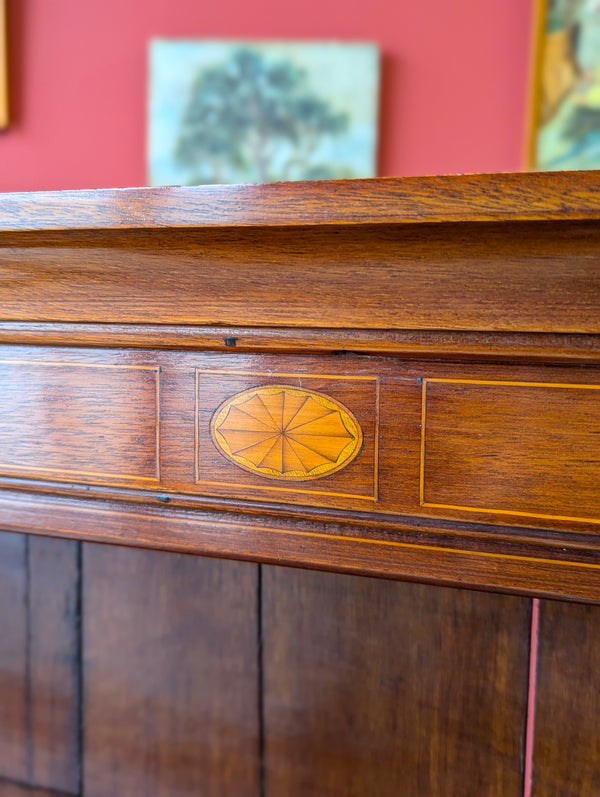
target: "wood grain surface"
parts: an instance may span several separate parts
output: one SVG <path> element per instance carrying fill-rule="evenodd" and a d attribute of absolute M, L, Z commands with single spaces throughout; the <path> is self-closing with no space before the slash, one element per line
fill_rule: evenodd
<path fill-rule="evenodd" d="M 600 481 L 600 385 L 530 382 L 506 382 L 478 380 L 439 380 L 426 380 L 423 393 L 422 505 L 488 512 L 507 515 L 514 513 L 542 518 L 557 517 L 600 520 L 598 485 Z"/>
<path fill-rule="evenodd" d="M 257 568 L 253 565 L 88 544 L 84 550 L 84 590 L 85 700 L 84 793 L 86 797 L 138 797 L 143 794 L 155 797 L 196 794 L 259 797 L 259 757 L 257 627 Z"/>
<path fill-rule="evenodd" d="M 459 585 L 522 594 L 600 602 L 600 580 L 597 548 L 593 545 L 564 548 L 562 542 L 554 548 L 525 541 L 518 534 L 511 538 L 491 527 L 480 527 L 474 531 L 449 524 L 440 540 L 438 528 L 408 520 L 389 529 L 378 528 L 378 524 L 348 527 L 336 520 L 306 522 L 299 516 L 277 517 L 277 510 L 271 507 L 266 518 L 257 513 L 231 515 L 221 506 L 219 510 L 165 509 L 159 496 L 155 506 L 141 507 L 121 501 L 63 498 L 16 491 L 0 490 L 0 507 L 5 527 L 11 530 L 76 539 L 278 564 L 283 563 L 319 569 L 449 585 Z"/>
<path fill-rule="evenodd" d="M 74 192 L 0 196 L 0 521 L 5 530 L 86 541 L 82 565 L 76 542 L 0 536 L 0 795 L 84 793 L 87 797 L 205 795 L 519 795 L 523 792 L 530 629 L 529 598 L 447 589 L 451 585 L 600 603 L 600 543 L 596 489 L 599 473 L 597 388 L 600 383 L 600 177 L 594 172 L 397 179 L 255 186 Z M 533 748 L 533 792 L 539 796 L 596 794 L 598 781 L 595 608 L 542 604 Z M 223 455 L 210 433 L 221 408 L 245 391 L 283 384 L 287 390 L 320 392 L 352 414 L 363 436 L 351 462 L 314 480 L 270 480 Z M 356 576 L 264 567 L 223 558 L 345 572 Z"/>
<path fill-rule="evenodd" d="M 529 601 L 522 599 L 272 567 L 263 569 L 263 629 L 265 720 L 265 795 L 297 795 L 390 797 L 397 795 L 521 796 L 523 739 L 527 688 Z"/>
<path fill-rule="evenodd" d="M 378 357 L 195 352 L 185 351 L 98 349 L 12 345 L 3 348 L 0 423 L 4 444 L 0 449 L 0 481 L 8 484 L 44 481 L 89 495 L 88 485 L 111 487 L 114 497 L 125 498 L 122 488 L 139 489 L 138 500 L 147 501 L 148 490 L 168 494 L 170 503 L 219 497 L 280 503 L 289 506 L 333 508 L 386 515 L 385 524 L 394 516 L 472 521 L 475 510 L 481 522 L 562 530 L 567 538 L 583 532 L 595 534 L 600 521 L 595 504 L 595 468 L 600 467 L 600 450 L 595 442 L 599 410 L 600 370 L 597 366 L 577 367 L 466 363 Z M 335 459 L 328 473 L 317 458 L 315 474 L 292 470 L 286 478 L 275 479 L 275 470 L 237 461 L 219 429 L 232 421 L 230 404 L 266 390 L 274 395 L 314 393 L 348 412 L 361 436 L 343 468 Z M 228 436 L 261 435 L 260 430 L 227 430 Z M 489 468 L 488 480 L 482 482 L 480 469 Z"/>
<path fill-rule="evenodd" d="M 600 368 L 579 366 L 449 362 L 350 355 L 255 354 L 13 345 L 2 349 L 7 377 L 0 391 L 6 392 L 0 486 L 9 492 L 3 505 L 5 528 L 170 548 L 245 558 L 327 566 L 377 575 L 420 577 L 434 582 L 490 586 L 596 600 L 600 593 L 599 568 L 600 543 L 595 474 L 600 464 L 595 432 L 598 428 Z M 285 479 L 273 479 L 274 468 L 243 467 L 215 443 L 215 430 L 228 403 L 263 390 L 317 393 L 352 414 L 362 438 L 350 462 L 307 480 L 305 471 Z M 34 505 L 53 515 L 36 515 Z"/>
<path fill-rule="evenodd" d="M 595 499 L 597 410 L 591 389 L 600 385 L 600 219 L 598 174 L 580 173 L 440 177 L 229 187 L 143 189 L 6 196 L 0 199 L 0 340 L 11 364 L 0 382 L 5 442 L 0 459 L 0 487 L 10 492 L 5 505 L 12 529 L 23 529 L 31 511 L 17 495 L 27 491 L 52 517 L 34 518 L 31 530 L 197 551 L 369 573 L 596 600 L 600 594 L 599 521 Z M 288 478 L 282 488 L 224 456 L 209 433 L 215 411 L 238 393 L 270 385 L 277 374 L 288 388 L 319 390 L 349 409 L 365 434 L 354 459 L 313 481 Z M 463 401 L 444 399 L 453 412 L 426 418 L 429 459 L 422 450 L 422 387 L 438 380 L 535 383 L 527 395 L 486 404 L 482 392 Z M 351 381 L 367 378 L 378 388 L 374 402 L 351 388 Z M 105 514 L 86 519 L 92 501 L 104 501 Z M 141 384 L 141 373 L 158 375 L 160 390 Z M 76 371 L 105 377 L 77 385 Z M 463 420 L 463 432 L 448 432 L 454 413 Z M 18 359 L 35 369 L 15 379 Z M 207 529 L 216 512 L 220 533 Z M 478 472 L 489 467 L 485 484 Z"/>
<path fill-rule="evenodd" d="M 210 228 L 184 231 L 177 229 L 118 232 L 17 233 L 0 239 L 0 321 L 118 323 L 306 327 L 329 329 L 433 330 L 546 333 L 598 333 L 600 326 L 597 312 L 600 281 L 597 268 L 600 231 L 596 223 L 566 220 L 561 224 L 524 223 L 433 225 L 408 225 L 287 228 L 275 227 Z"/>
<path fill-rule="evenodd" d="M 27 650 L 28 644 L 28 620 L 27 613 L 28 590 L 27 567 L 27 537 L 17 534 L 1 534 L 0 539 L 0 637 L 2 643 L 0 647 L 0 777 L 28 781 L 30 765 L 28 753 L 30 726 L 28 720 L 28 686 L 27 682 L 28 662 Z"/>
<path fill-rule="evenodd" d="M 69 541 L 29 538 L 23 535 L 1 534 L 0 539 L 0 734 L 0 777 L 22 783 L 77 794 L 79 780 L 79 709 L 77 573 L 77 544 Z"/>
<path fill-rule="evenodd" d="M 406 358 L 487 361 L 600 363 L 600 339 L 593 335 L 532 333 L 464 332 L 405 330 L 398 331 L 337 329 L 333 330 L 298 328 L 215 327 L 179 325 L 94 324 L 19 322 L 0 322 L 0 343 L 59 346 L 102 346 L 110 348 L 144 348 L 208 350 L 221 352 L 258 353 L 334 354 L 347 353 L 375 354 Z"/>
<path fill-rule="evenodd" d="M 600 708 L 600 674 L 598 668 L 600 653 L 600 611 L 598 607 L 550 601 L 542 601 L 540 608 L 539 654 L 538 665 L 534 756 L 532 795 L 536 797 L 581 797 L 600 793 L 600 737 L 598 723 Z"/>
<path fill-rule="evenodd" d="M 98 545 L 84 545 L 84 608 L 81 640 L 77 623 L 78 546 L 69 541 L 0 534 L 0 585 L 2 637 L 0 648 L 0 795 L 47 797 L 79 794 L 79 772 L 85 772 L 84 795 L 106 797 L 110 795 L 259 794 L 379 795 L 416 794 L 521 795 L 528 683 L 530 601 L 522 598 L 267 566 L 260 577 L 254 565 Z M 530 680 L 535 709 L 531 733 L 532 794 L 541 797 L 592 795 L 600 788 L 596 720 L 599 607 L 542 600 L 536 678 Z M 80 642 L 84 642 L 85 703 L 79 690 Z M 80 716 L 86 745 L 78 747 Z"/>
<path fill-rule="evenodd" d="M 0 780 L 0 797 L 71 797 L 70 793 L 35 787 L 10 781 L 4 781 Z"/>
<path fill-rule="evenodd" d="M 31 749 L 31 782 L 75 795 L 79 792 L 81 755 L 80 744 L 80 711 L 81 705 L 80 682 L 80 659 L 79 544 L 70 541 L 41 538 L 29 538 L 29 580 L 28 599 L 30 616 L 29 627 L 29 685 Z"/>
<path fill-rule="evenodd" d="M 436 222 L 531 220 L 561 221 L 567 216 L 577 219 L 599 219 L 598 198 L 600 187 L 597 172 L 436 176 L 257 185 L 49 192 L 4 194 L 0 202 L 0 230 L 120 229 L 214 226 L 288 226 L 322 224 L 363 224 L 405 222 L 421 223 Z"/>
<path fill-rule="evenodd" d="M 0 361 L 0 437 L 11 442 L 0 451 L 0 472 L 81 481 L 92 480 L 114 482 L 158 481 L 158 391 L 158 371 L 152 367 L 88 362 L 31 362 L 19 360 Z"/>

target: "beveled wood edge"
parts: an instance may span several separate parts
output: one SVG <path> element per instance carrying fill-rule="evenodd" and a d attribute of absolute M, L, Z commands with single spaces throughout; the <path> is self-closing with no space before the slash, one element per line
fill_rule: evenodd
<path fill-rule="evenodd" d="M 477 332 L 436 330 L 318 329 L 289 327 L 267 328 L 89 323 L 8 322 L 0 322 L 0 345 L 8 344 L 81 347 L 140 348 L 255 353 L 349 354 L 353 353 L 425 359 L 508 360 L 512 361 L 600 363 L 600 336 L 587 334 Z"/>
<path fill-rule="evenodd" d="M 600 603 L 600 554 L 585 562 L 452 547 L 342 535 L 325 527 L 306 529 L 273 518 L 224 516 L 194 511 L 133 506 L 116 502 L 52 497 L 4 491 L 0 492 L 0 509 L 2 530 L 89 541 L 100 542 L 291 566 L 295 566 L 441 585 L 499 591 L 522 595 Z"/>
<path fill-rule="evenodd" d="M 438 176 L 278 183 L 265 185 L 239 185 L 149 188 L 133 188 L 0 194 L 0 231 L 55 230 L 149 229 L 239 226 L 285 226 L 406 223 L 539 221 L 582 220 L 600 220 L 600 177 L 597 171 Z"/>
<path fill-rule="evenodd" d="M 8 794 L 12 797 L 74 797 L 74 793 L 65 791 L 61 789 L 49 788 L 29 784 L 29 783 L 14 779 L 10 777 L 0 776 L 0 795 Z"/>
<path fill-rule="evenodd" d="M 245 517 L 270 518 L 269 522 L 299 523 L 307 527 L 314 523 L 341 530 L 354 536 L 391 535 L 396 537 L 407 534 L 412 538 L 416 534 L 434 544 L 445 538 L 461 545 L 483 545 L 495 550 L 503 545 L 520 546 L 532 555 L 542 555 L 560 559 L 565 553 L 581 562 L 600 554 L 600 538 L 597 524 L 582 520 L 574 522 L 568 529 L 521 524 L 522 517 L 515 515 L 499 525 L 489 521 L 483 522 L 478 518 L 463 519 L 396 513 L 375 513 L 365 506 L 348 514 L 348 509 L 300 504 L 282 504 L 266 498 L 236 498 L 233 503 L 230 497 L 173 491 L 166 488 L 98 484 L 55 481 L 38 475 L 34 478 L 12 475 L 0 475 L 0 490 L 64 499 L 90 499 L 147 507 L 154 509 L 166 506 L 174 510 L 201 512 L 203 516 L 216 512 L 220 518 Z"/>

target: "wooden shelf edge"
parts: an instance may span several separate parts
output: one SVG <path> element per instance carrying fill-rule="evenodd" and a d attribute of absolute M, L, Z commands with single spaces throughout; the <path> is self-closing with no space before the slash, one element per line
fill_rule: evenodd
<path fill-rule="evenodd" d="M 596 171 L 498 174 L 494 175 L 463 175 L 281 183 L 262 185 L 227 185 L 188 187 L 132 188 L 0 194 L 0 231 L 147 229 L 217 227 L 395 224 L 462 222 L 547 221 L 562 220 L 596 220 L 600 218 L 600 177 Z"/>
<path fill-rule="evenodd" d="M 307 528 L 269 518 L 230 515 L 218 517 L 213 513 L 147 507 L 116 502 L 44 496 L 0 490 L 0 508 L 3 530 L 90 541 L 310 568 L 459 587 L 499 591 L 524 595 L 600 603 L 600 555 L 595 554 L 585 561 L 479 550 L 422 543 L 342 535 L 324 524 Z"/>
<path fill-rule="evenodd" d="M 398 330 L 271 327 L 257 328 L 154 324 L 72 323 L 19 322 L 0 321 L 0 344 L 118 348 L 139 348 L 256 353 L 346 354 L 350 353 L 423 359 L 462 359 L 495 361 L 558 362 L 600 363 L 600 336 L 584 334 L 485 332 L 460 332 L 448 330 Z"/>

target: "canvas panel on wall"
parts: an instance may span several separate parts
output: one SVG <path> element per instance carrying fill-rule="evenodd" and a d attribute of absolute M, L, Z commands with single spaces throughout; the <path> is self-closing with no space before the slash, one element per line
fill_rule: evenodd
<path fill-rule="evenodd" d="M 188 185 L 214 183 L 258 183 L 287 180 L 369 177 L 376 174 L 379 56 L 376 46 L 370 44 L 323 42 L 256 42 L 161 40 L 151 41 L 148 152 L 149 184 L 154 185 Z"/>
<path fill-rule="evenodd" d="M 533 92 L 532 127 L 530 138 L 530 164 L 533 168 L 545 170 L 593 169 L 600 167 L 600 2 L 596 0 L 537 0 L 537 13 L 536 65 Z"/>

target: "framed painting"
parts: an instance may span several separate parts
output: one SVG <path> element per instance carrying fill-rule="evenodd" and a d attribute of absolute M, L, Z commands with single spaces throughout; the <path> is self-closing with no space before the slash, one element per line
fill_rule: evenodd
<path fill-rule="evenodd" d="M 8 55 L 7 32 L 7 0 L 0 0 L 0 129 L 7 127 L 9 120 L 8 97 Z"/>
<path fill-rule="evenodd" d="M 157 40 L 151 41 L 148 144 L 148 175 L 150 185 L 191 185 L 205 183 L 261 183 L 290 180 L 368 177 L 376 175 L 379 60 L 377 48 L 372 44 L 324 42 L 269 42 Z"/>
<path fill-rule="evenodd" d="M 536 13 L 534 61 L 528 160 L 531 168 L 541 170 L 595 169 L 600 167 L 600 0 L 537 0 Z"/>

